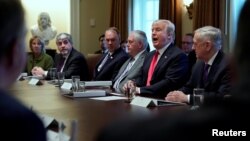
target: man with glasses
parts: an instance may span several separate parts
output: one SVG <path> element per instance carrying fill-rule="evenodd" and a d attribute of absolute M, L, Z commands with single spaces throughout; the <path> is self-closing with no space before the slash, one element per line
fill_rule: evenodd
<path fill-rule="evenodd" d="M 181 48 L 184 53 L 188 56 L 189 64 L 189 76 L 191 75 L 191 71 L 193 66 L 196 62 L 197 58 L 196 57 L 195 51 L 196 50 L 192 49 L 193 43 L 193 33 L 186 33 L 182 38 L 182 44 Z"/>
<path fill-rule="evenodd" d="M 185 34 L 182 38 L 182 44 L 181 48 L 183 52 L 187 55 L 192 51 L 193 41 L 193 34 L 192 33 L 189 33 Z"/>
<path fill-rule="evenodd" d="M 65 77 L 66 79 L 70 79 L 72 75 L 79 75 L 81 80 L 88 80 L 88 68 L 85 57 L 79 52 L 73 48 L 73 43 L 71 35 L 67 33 L 62 33 L 56 36 L 56 43 L 59 51 L 60 53 L 55 56 L 55 67 L 57 68 L 57 72 L 63 72 L 65 73 Z M 52 74 L 48 72 L 39 67 L 35 67 L 32 71 L 32 74 L 38 76 L 46 76 L 46 78 L 50 79 L 50 74 Z"/>

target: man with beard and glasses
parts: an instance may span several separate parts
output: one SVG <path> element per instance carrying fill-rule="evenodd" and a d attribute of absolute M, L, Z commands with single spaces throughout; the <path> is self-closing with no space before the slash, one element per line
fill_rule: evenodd
<path fill-rule="evenodd" d="M 86 60 L 84 56 L 80 52 L 73 48 L 73 44 L 72 37 L 70 34 L 66 33 L 60 33 L 56 38 L 56 42 L 58 49 L 61 52 L 55 56 L 55 67 L 57 68 L 57 72 L 64 72 L 65 74 L 65 79 L 71 79 L 71 76 L 75 75 L 79 75 L 81 80 L 88 80 L 88 68 Z M 44 76 L 48 79 L 52 78 L 51 77 L 50 75 L 51 73 L 47 71 L 45 71 L 40 67 L 34 67 L 32 71 L 32 74 L 36 76 Z"/>

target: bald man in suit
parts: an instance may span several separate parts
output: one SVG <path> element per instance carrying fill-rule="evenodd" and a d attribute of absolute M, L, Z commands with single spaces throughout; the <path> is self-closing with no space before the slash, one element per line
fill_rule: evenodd
<path fill-rule="evenodd" d="M 120 68 L 123 64 L 129 57 L 127 53 L 120 47 L 120 33 L 117 28 L 113 27 L 109 28 L 108 28 L 105 33 L 105 40 L 108 50 L 109 51 L 105 53 L 97 64 L 94 71 L 94 75 L 93 80 L 96 81 L 112 81 L 115 77 L 119 71 Z"/>

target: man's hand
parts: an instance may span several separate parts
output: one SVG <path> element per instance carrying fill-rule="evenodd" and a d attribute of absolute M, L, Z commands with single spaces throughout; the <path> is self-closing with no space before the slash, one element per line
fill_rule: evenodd
<path fill-rule="evenodd" d="M 170 101 L 177 102 L 188 103 L 188 99 L 187 95 L 186 95 L 181 91 L 171 91 L 173 92 L 169 92 L 165 98 L 165 100 Z"/>
<path fill-rule="evenodd" d="M 31 73 L 32 71 L 32 75 L 37 76 L 44 76 L 45 74 L 44 70 L 40 67 L 35 66 L 32 70 Z"/>

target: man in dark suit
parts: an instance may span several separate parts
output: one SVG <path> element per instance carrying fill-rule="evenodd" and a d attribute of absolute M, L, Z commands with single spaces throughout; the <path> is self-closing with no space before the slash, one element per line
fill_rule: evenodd
<path fill-rule="evenodd" d="M 233 136 L 239 140 L 249 140 L 249 136 L 250 122 L 249 123 L 250 116 L 248 112 L 250 104 L 250 73 L 249 75 L 250 65 L 249 45 L 250 47 L 249 36 L 250 28 L 248 28 L 250 23 L 249 16 L 250 18 L 250 1 L 248 0 L 243 7 L 239 17 L 237 38 L 235 43 L 233 63 L 232 67 L 235 67 L 236 75 L 237 78 L 235 80 L 236 84 L 231 92 L 232 96 L 223 99 L 219 102 L 213 103 L 207 103 L 198 110 L 191 110 L 173 115 L 165 114 L 158 117 L 147 119 L 134 119 L 128 120 L 128 117 L 124 120 L 112 124 L 105 128 L 98 136 L 97 141 L 117 141 L 115 140 L 124 141 L 128 140 L 131 141 L 150 141 L 155 140 L 159 141 L 174 140 L 203 140 L 209 138 L 216 138 L 226 136 Z"/>
<path fill-rule="evenodd" d="M 196 62 L 197 58 L 196 60 L 196 55 L 194 49 L 192 49 L 193 43 L 193 34 L 191 33 L 186 33 L 182 38 L 182 44 L 181 48 L 184 53 L 188 56 L 189 64 L 189 75 L 190 77 L 193 66 Z"/>
<path fill-rule="evenodd" d="M 86 60 L 84 56 L 79 52 L 73 48 L 73 43 L 71 35 L 67 33 L 59 33 L 56 38 L 56 42 L 58 49 L 60 52 L 60 54 L 57 54 L 55 57 L 55 67 L 56 67 L 58 72 L 64 72 L 65 74 L 65 78 L 67 79 L 71 79 L 71 76 L 75 75 L 79 75 L 81 80 L 88 80 L 88 68 Z M 35 75 L 42 75 L 47 77 L 45 78 L 50 78 L 50 71 L 47 72 L 43 70 L 43 69 L 39 67 L 36 67 L 32 70 L 32 74 Z"/>
<path fill-rule="evenodd" d="M 128 37 L 128 44 L 127 42 L 128 54 L 130 55 L 130 59 L 129 59 L 123 64 L 113 82 L 113 87 L 116 92 L 120 93 L 124 93 L 123 89 L 123 85 L 129 80 L 130 80 L 136 79 L 141 76 L 139 75 L 142 68 L 143 63 L 146 55 L 147 55 L 148 52 L 146 50 L 148 43 L 147 38 L 145 32 L 138 30 L 134 30 L 136 31 L 132 31 Z"/>
<path fill-rule="evenodd" d="M 31 141 L 46 141 L 46 134 L 45 129 L 42 122 L 35 113 L 30 110 L 21 103 L 14 98 L 7 92 L 9 87 L 15 82 L 17 78 L 20 74 L 25 66 L 26 62 L 25 43 L 26 32 L 27 30 L 25 26 L 25 19 L 24 10 L 19 0 L 0 0 L 0 15 L 2 18 L 0 24 L 0 40 L 1 44 L 0 49 L 0 111 L 0 123 L 1 127 L 0 132 L 1 140 L 20 141 L 20 140 Z"/>
<path fill-rule="evenodd" d="M 173 45 L 175 36 L 175 27 L 173 23 L 167 20 L 155 20 L 152 25 L 152 38 L 153 44 L 156 50 L 149 53 L 149 54 L 145 59 L 142 70 L 141 76 L 133 82 L 132 81 L 128 81 L 124 88 L 126 91 L 127 87 L 134 88 L 136 83 L 136 93 L 139 95 L 151 96 L 160 98 L 164 98 L 165 94 L 173 90 L 181 87 L 186 82 L 188 75 L 188 60 L 186 55 L 178 48 Z"/>
<path fill-rule="evenodd" d="M 94 71 L 94 76 L 93 80 L 96 81 L 106 80 L 107 81 L 111 81 L 114 79 L 118 72 L 120 68 L 123 64 L 128 58 L 128 54 L 120 47 L 120 34 L 117 28 L 113 27 L 110 28 L 105 31 L 105 38 L 108 50 L 108 52 L 104 54 L 103 55 L 101 59 L 97 64 Z"/>
<path fill-rule="evenodd" d="M 196 52 L 196 55 L 199 60 L 195 65 L 190 79 L 185 86 L 180 89 L 180 91 L 175 91 L 171 92 L 167 95 L 166 100 L 180 102 L 193 103 L 193 96 L 192 96 L 194 88 L 204 88 L 205 92 L 204 93 L 204 100 L 211 99 L 216 98 L 214 99 L 222 98 L 231 91 L 231 85 L 232 75 L 230 69 L 229 61 L 225 54 L 221 50 L 221 30 L 211 26 L 205 26 L 195 31 L 194 40 L 194 44 L 193 46 Z M 209 66 L 208 70 L 206 71 L 204 66 Z"/>

